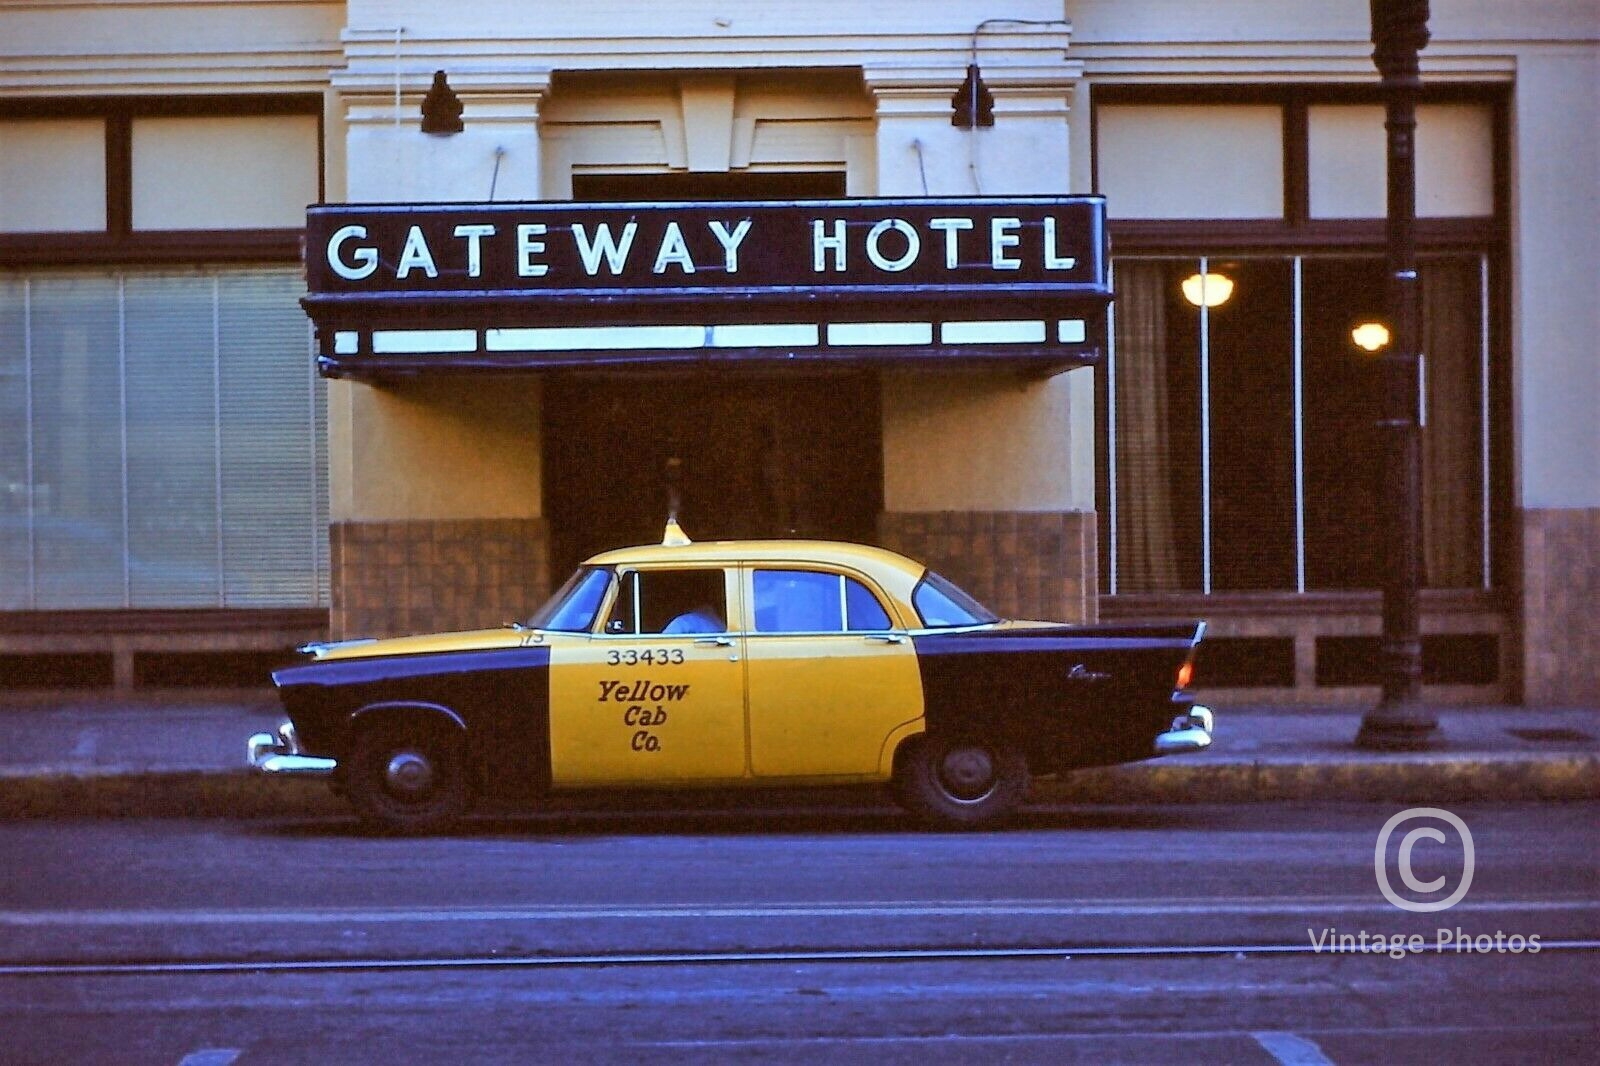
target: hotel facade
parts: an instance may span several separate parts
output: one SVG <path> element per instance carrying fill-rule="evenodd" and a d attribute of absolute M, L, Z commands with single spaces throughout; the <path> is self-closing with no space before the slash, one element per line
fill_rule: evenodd
<path fill-rule="evenodd" d="M 588 553 L 659 538 L 672 490 L 692 537 L 804 536 L 882 543 L 930 563 L 1006 615 L 1074 620 L 1189 617 L 1210 623 L 1199 683 L 1214 700 L 1361 703 L 1375 698 L 1381 574 L 1381 361 L 1356 340 L 1384 318 L 1385 135 L 1366 3 L 1141 0 L 742 4 L 621 2 L 572 8 L 505 1 L 21 0 L 0 7 L 0 691 L 248 684 L 298 640 L 494 625 L 525 615 Z M 1584 0 L 1433 0 L 1417 115 L 1417 239 L 1422 298 L 1424 692 L 1442 702 L 1584 703 L 1600 700 L 1600 299 L 1600 19 Z M 543 305 L 484 283 L 422 305 L 401 290 L 451 270 L 423 223 L 452 219 L 450 256 L 536 282 L 567 261 L 598 277 L 730 274 L 796 254 L 817 282 L 784 280 L 785 302 L 716 290 L 668 305 L 593 291 Z M 834 268 L 911 279 L 942 260 L 987 263 L 992 291 L 890 292 L 822 308 Z M 1017 302 L 1026 277 L 1109 249 L 1110 306 L 1068 292 Z M 759 201 L 815 226 L 780 249 L 725 205 Z M 391 289 L 366 318 L 333 308 L 369 263 Z M 561 204 L 611 225 L 606 248 Z M 1067 233 L 1065 204 L 1100 212 Z M 369 217 L 400 220 L 384 248 Z M 589 242 L 562 251 L 551 231 Z"/>

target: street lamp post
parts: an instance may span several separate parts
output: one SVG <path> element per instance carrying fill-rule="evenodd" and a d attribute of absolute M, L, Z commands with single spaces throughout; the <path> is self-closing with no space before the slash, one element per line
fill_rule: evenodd
<path fill-rule="evenodd" d="M 1382 689 L 1379 704 L 1363 716 L 1356 744 L 1367 748 L 1416 749 L 1430 746 L 1437 737 L 1437 718 L 1422 704 L 1419 588 L 1421 581 L 1421 493 L 1419 383 L 1420 305 L 1415 242 L 1415 103 L 1420 84 L 1418 54 L 1428 41 L 1428 0 L 1370 0 L 1373 58 L 1381 76 L 1386 113 L 1387 205 L 1387 297 L 1394 341 L 1384 353 L 1384 408 L 1380 425 L 1384 442 L 1384 523 L 1386 558 L 1382 612 Z"/>

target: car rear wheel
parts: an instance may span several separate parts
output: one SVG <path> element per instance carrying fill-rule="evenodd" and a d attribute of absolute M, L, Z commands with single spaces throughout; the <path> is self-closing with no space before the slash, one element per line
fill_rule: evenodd
<path fill-rule="evenodd" d="M 409 835 L 444 831 L 465 811 L 467 798 L 460 736 L 441 728 L 392 723 L 363 730 L 355 744 L 346 785 L 352 805 L 364 823 L 385 832 Z"/>
<path fill-rule="evenodd" d="M 896 799 L 927 823 L 945 827 L 973 828 L 991 824 L 1011 813 L 1025 796 L 1029 781 L 1026 760 L 1013 746 L 973 737 L 932 738 L 922 737 L 912 741 L 897 762 L 894 785 Z"/>

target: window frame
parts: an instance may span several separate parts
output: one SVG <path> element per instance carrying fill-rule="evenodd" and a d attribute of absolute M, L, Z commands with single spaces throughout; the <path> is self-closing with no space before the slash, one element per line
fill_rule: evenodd
<path fill-rule="evenodd" d="M 1385 219 L 1317 219 L 1310 214 L 1309 108 L 1314 105 L 1383 105 L 1384 93 L 1378 84 L 1258 85 L 1252 84 L 1152 85 L 1109 83 L 1090 85 L 1090 165 L 1092 189 L 1101 194 L 1099 110 L 1103 105 L 1275 105 L 1283 109 L 1283 211 L 1281 219 L 1255 220 L 1155 219 L 1108 219 L 1108 230 L 1117 255 L 1184 253 L 1219 255 L 1254 250 L 1383 248 L 1386 237 Z M 1475 249 L 1486 244 L 1504 248 L 1509 236 L 1509 86 L 1495 83 L 1424 85 L 1417 95 L 1417 104 L 1466 103 L 1489 106 L 1492 112 L 1493 216 L 1457 218 L 1419 218 L 1414 222 L 1419 252 Z"/>
<path fill-rule="evenodd" d="M 1310 212 L 1308 108 L 1314 105 L 1382 105 L 1386 99 L 1380 84 L 1203 84 L 1163 85 L 1099 82 L 1090 85 L 1090 163 L 1092 187 L 1100 193 L 1098 112 L 1101 105 L 1274 104 L 1283 107 L 1284 211 L 1281 220 L 1109 219 L 1108 230 L 1116 258 L 1182 258 L 1196 261 L 1256 257 L 1304 258 L 1323 255 L 1384 256 L 1387 249 L 1386 219 L 1312 219 Z M 1492 217 L 1416 218 L 1414 225 L 1417 257 L 1471 254 L 1485 258 L 1488 276 L 1486 302 L 1488 362 L 1484 413 L 1489 433 L 1487 489 L 1489 499 L 1487 552 L 1491 583 L 1487 590 L 1466 590 L 1474 594 L 1496 596 L 1505 592 L 1516 565 L 1514 538 L 1503 533 L 1514 528 L 1513 454 L 1510 142 L 1511 86 L 1505 83 L 1425 84 L 1418 93 L 1417 104 L 1468 103 L 1490 107 L 1493 166 Z M 1096 460 L 1097 494 L 1102 515 L 1100 581 L 1104 596 L 1119 596 L 1105 552 L 1112 547 L 1103 529 L 1107 460 Z M 1097 406 L 1105 403 L 1104 364 L 1097 375 Z M 1223 591 L 1172 593 L 1172 597 L 1234 595 Z M 1096 411 L 1098 454 L 1103 415 Z M 1308 595 L 1285 588 L 1282 596 Z M 1114 317 L 1107 332 L 1115 336 Z M 1109 476 L 1116 477 L 1113 458 Z"/>
<path fill-rule="evenodd" d="M 136 119 L 294 116 L 317 118 L 317 200 L 326 200 L 326 121 L 320 93 L 261 93 L 176 96 L 85 97 L 40 99 L 0 99 L 0 121 L 63 119 L 99 119 L 105 124 L 106 227 L 96 231 L 12 233 L 0 234 L 0 268 L 35 268 L 43 266 L 201 264 L 300 261 L 304 227 L 141 231 L 133 229 L 133 125 Z"/>
<path fill-rule="evenodd" d="M 907 632 L 906 627 L 895 602 L 876 582 L 861 572 L 818 562 L 762 562 L 744 564 L 742 581 L 746 602 L 749 606 L 745 634 L 752 637 L 842 637 L 876 635 Z M 840 603 L 842 628 L 837 630 L 788 630 L 766 631 L 755 627 L 755 576 L 757 572 L 789 572 L 818 574 L 838 577 L 841 582 L 854 581 L 873 597 L 888 623 L 887 629 L 848 629 L 848 598 L 842 586 Z"/>
<path fill-rule="evenodd" d="M 611 571 L 612 580 L 589 631 L 591 635 L 616 639 L 701 639 L 742 635 L 743 630 L 735 627 L 736 621 L 741 621 L 737 596 L 737 581 L 730 578 L 734 568 L 725 563 L 709 562 L 702 565 L 671 563 L 657 565 L 625 563 L 601 568 Z M 721 574 L 725 630 L 714 632 L 686 633 L 640 632 L 642 618 L 637 591 L 640 574 L 683 573 L 689 572 Z M 611 617 L 625 595 L 632 597 L 632 631 L 619 633 L 608 631 Z"/>
<path fill-rule="evenodd" d="M 1297 253 L 1273 251 L 1230 256 L 1120 256 L 1121 263 L 1180 267 L 1165 280 L 1176 303 L 1176 276 L 1219 268 L 1238 278 L 1253 266 L 1280 264 L 1286 269 L 1287 332 L 1270 334 L 1287 347 L 1285 406 L 1278 412 L 1293 423 L 1283 439 L 1293 481 L 1282 501 L 1291 511 L 1288 525 L 1275 531 L 1289 541 L 1294 576 L 1289 583 L 1256 585 L 1227 582 L 1227 555 L 1239 553 L 1238 530 L 1225 537 L 1223 499 L 1239 500 L 1216 487 L 1236 469 L 1216 459 L 1233 424 L 1219 411 L 1234 393 L 1217 383 L 1216 343 L 1229 335 L 1215 332 L 1206 307 L 1193 308 L 1194 347 L 1173 349 L 1173 358 L 1194 360 L 1195 376 L 1184 399 L 1173 392 L 1167 417 L 1171 433 L 1184 424 L 1195 434 L 1190 451 L 1172 450 L 1173 471 L 1193 469 L 1188 510 L 1173 485 L 1171 520 L 1175 527 L 1188 522 L 1193 554 L 1184 568 L 1189 581 L 1164 591 L 1124 588 L 1125 558 L 1121 552 L 1121 469 L 1128 452 L 1115 446 L 1124 436 L 1119 401 L 1125 390 L 1115 333 L 1105 366 L 1107 379 L 1096 399 L 1097 476 L 1101 581 L 1109 596 L 1173 596 L 1332 595 L 1377 590 L 1378 583 L 1346 586 L 1313 578 L 1314 561 L 1327 558 L 1315 550 L 1313 503 L 1342 497 L 1314 491 L 1313 466 L 1327 467 L 1327 456 L 1306 444 L 1317 410 L 1308 343 L 1314 337 L 1304 319 L 1317 303 L 1306 291 L 1305 274 L 1329 263 L 1369 263 L 1375 278 L 1384 273 L 1382 254 Z M 1478 295 L 1471 389 L 1475 393 L 1473 451 L 1478 457 L 1477 511 L 1482 530 L 1477 549 L 1479 578 L 1467 584 L 1425 585 L 1430 594 L 1493 591 L 1502 562 L 1493 555 L 1493 531 L 1498 525 L 1491 488 L 1499 472 L 1491 445 L 1495 426 L 1480 420 L 1492 407 L 1492 350 L 1486 339 L 1483 296 L 1493 288 L 1487 253 L 1430 254 L 1419 259 L 1425 280 L 1437 260 L 1450 259 L 1471 267 Z M 1352 347 L 1348 355 L 1375 367 Z M 1427 403 L 1426 385 L 1419 398 Z"/>

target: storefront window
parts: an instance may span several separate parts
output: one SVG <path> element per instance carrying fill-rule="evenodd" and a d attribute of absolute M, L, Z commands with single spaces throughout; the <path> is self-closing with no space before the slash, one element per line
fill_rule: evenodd
<path fill-rule="evenodd" d="M 1359 256 L 1122 259 L 1115 263 L 1114 345 L 1099 403 L 1102 581 L 1114 593 L 1300 591 L 1379 588 L 1381 581 L 1381 363 L 1351 339 L 1354 326 L 1384 318 L 1383 259 Z M 1485 397 L 1487 377 L 1486 259 L 1476 255 L 1426 257 L 1421 264 L 1424 310 L 1424 515 L 1426 584 L 1437 589 L 1488 585 Z"/>
<path fill-rule="evenodd" d="M 207 270 L 38 272 L 0 277 L 0 609 L 259 607 L 310 607 L 328 602 L 325 388 L 314 372 L 309 327 L 297 303 L 304 285 L 297 268 L 220 268 Z"/>
<path fill-rule="evenodd" d="M 1355 345 L 1351 331 L 1357 324 L 1384 320 L 1384 262 L 1380 257 L 1307 261 L 1303 268 L 1303 379 L 1307 402 L 1303 417 L 1304 443 L 1307 587 L 1314 589 L 1375 588 L 1382 584 L 1381 505 L 1382 434 L 1377 424 L 1382 415 L 1384 374 L 1379 358 Z"/>

